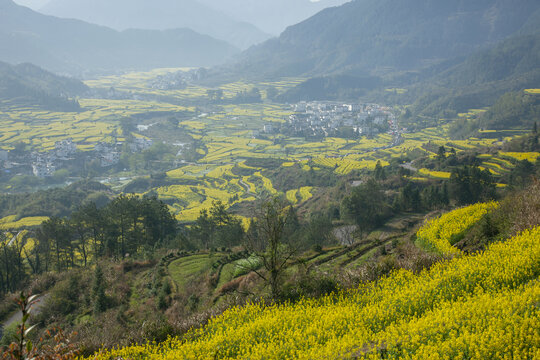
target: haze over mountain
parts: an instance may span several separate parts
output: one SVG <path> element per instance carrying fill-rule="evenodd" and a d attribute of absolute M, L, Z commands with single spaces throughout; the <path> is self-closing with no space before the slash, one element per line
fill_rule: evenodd
<path fill-rule="evenodd" d="M 248 23 L 235 20 L 225 14 L 195 0 L 155 0 L 151 1 L 145 0 L 52 0 L 42 8 L 39 12 L 64 18 L 73 18 L 113 28 L 120 31 L 128 29 L 142 29 L 163 30 L 179 28 L 188 28 L 200 33 L 208 35 L 218 39 L 226 41 L 240 48 L 245 48 L 268 39 L 270 35 L 264 33 L 253 25 Z"/>
<path fill-rule="evenodd" d="M 78 20 L 69 20 L 41 14 L 16 4 L 10 0 L 0 0 L 0 60 L 12 63 L 30 62 L 52 71 L 63 73 L 81 74 L 85 72 L 106 72 L 118 70 L 145 69 L 160 67 L 201 66 L 210 66 L 221 62 L 236 53 L 237 49 L 225 42 L 200 34 L 188 29 L 179 29 L 162 31 L 152 30 L 129 30 L 120 32 L 104 27 L 86 23 Z"/>
<path fill-rule="evenodd" d="M 233 18 L 243 21 L 249 22 L 266 32 L 275 35 L 279 35 L 287 27 L 298 23 L 306 19 L 325 8 L 340 5 L 350 0 L 322 0 L 318 1 L 304 0 L 199 0 L 199 1 L 205 4 L 209 7 L 219 10 Z"/>
<path fill-rule="evenodd" d="M 30 8 L 34 10 L 37 10 L 45 5 L 50 1 L 48 0 L 16 0 L 15 2 L 20 5 L 22 5 Z"/>
<path fill-rule="evenodd" d="M 517 2 L 512 0 L 445 1 L 407 0 L 398 2 L 390 0 L 356 0 L 341 6 L 325 9 L 307 20 L 289 28 L 278 38 L 270 40 L 245 52 L 238 66 L 242 71 L 260 76 L 281 76 L 316 75 L 343 72 L 355 74 L 382 74 L 393 72 L 424 69 L 452 58 L 469 54 L 479 49 L 493 44 L 521 30 L 534 30 L 540 4 L 537 0 L 525 0 Z"/>

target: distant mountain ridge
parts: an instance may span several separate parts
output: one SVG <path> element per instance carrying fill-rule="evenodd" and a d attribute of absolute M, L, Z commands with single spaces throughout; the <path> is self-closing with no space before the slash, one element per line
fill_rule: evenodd
<path fill-rule="evenodd" d="M 73 110 L 78 109 L 78 104 L 74 101 L 70 99 L 83 94 L 90 89 L 80 81 L 75 79 L 55 75 L 31 64 L 22 64 L 15 66 L 0 61 L 0 100 L 18 103 L 32 106 L 37 105 L 50 109 Z"/>
<path fill-rule="evenodd" d="M 270 40 L 243 53 L 237 66 L 247 74 L 265 76 L 279 76 L 318 75 L 343 72 L 354 74 L 380 74 L 423 69 L 458 56 L 464 56 L 519 32 L 527 23 L 534 28 L 535 24 L 529 20 L 538 14 L 540 2 L 536 0 L 523 0 L 518 2 L 511 0 L 444 1 L 440 0 L 356 0 L 340 6 L 326 9 L 305 21 L 289 28 L 278 38 Z"/>
<path fill-rule="evenodd" d="M 108 72 L 120 70 L 140 69 L 141 70 L 160 67 L 209 66 L 222 62 L 239 51 L 229 44 L 195 32 L 188 29 L 179 29 L 163 31 L 131 30 L 120 32 L 104 27 L 90 24 L 77 20 L 67 20 L 41 14 L 17 5 L 10 0 L 0 0 L 0 60 L 12 63 L 30 62 L 49 70 L 61 73 L 82 74 L 86 72 Z"/>
<path fill-rule="evenodd" d="M 306 19 L 327 7 L 338 6 L 350 0 L 322 0 L 318 1 L 304 0 L 202 0 L 198 0 L 208 6 L 219 10 L 233 18 L 243 21 L 249 22 L 266 32 L 271 34 L 278 35 L 288 27 L 298 23 Z"/>
<path fill-rule="evenodd" d="M 130 29 L 165 30 L 180 28 L 188 28 L 200 33 L 225 41 L 239 48 L 244 49 L 254 44 L 262 42 L 270 37 L 252 24 L 234 19 L 222 12 L 216 10 L 196 0 L 52 0 L 38 11 L 43 13 L 64 18 L 73 18 L 112 28 L 119 31 Z"/>

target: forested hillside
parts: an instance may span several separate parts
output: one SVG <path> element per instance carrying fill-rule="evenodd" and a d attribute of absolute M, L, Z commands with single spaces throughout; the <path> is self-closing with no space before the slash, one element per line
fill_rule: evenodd
<path fill-rule="evenodd" d="M 350 99 L 361 97 L 371 90 L 376 89 L 382 85 L 382 79 L 375 76 L 360 76 L 335 75 L 331 76 L 317 77 L 308 79 L 295 87 L 280 95 L 278 100 L 289 103 L 293 103 L 301 101 L 327 100 Z"/>
<path fill-rule="evenodd" d="M 536 64 L 540 62 L 538 26 L 534 20 L 540 12 L 536 2 L 522 2 L 518 8 L 513 3 L 502 1 L 489 1 L 479 4 L 453 2 L 445 7 L 425 6 L 412 1 L 403 10 L 382 2 L 373 3 L 354 1 L 336 8 L 328 9 L 289 29 L 279 37 L 241 54 L 239 65 L 244 76 L 266 76 L 301 75 L 314 77 L 280 95 L 279 100 L 289 102 L 329 99 L 354 99 L 359 97 L 374 100 L 383 98 L 392 103 L 412 104 L 409 110 L 416 118 L 430 118 L 433 125 L 439 119 L 454 116 L 469 109 L 490 106 L 506 92 L 535 88 L 540 78 Z M 387 89 L 406 89 L 397 95 Z M 351 16 L 359 16 L 363 21 L 352 21 Z M 375 33 L 376 29 L 386 35 Z"/>
<path fill-rule="evenodd" d="M 347 72 L 359 74 L 369 73 L 373 74 L 422 69 L 452 58 L 469 54 L 486 46 L 491 45 L 517 32 L 539 8 L 538 2 L 530 0 L 520 2 L 518 7 L 513 1 L 501 0 L 485 0 L 478 2 L 454 1 L 443 4 L 438 1 L 424 1 L 412 0 L 396 3 L 392 1 L 360 1 L 356 0 L 338 7 L 326 9 L 307 20 L 286 30 L 279 38 L 271 40 L 244 53 L 239 65 L 243 71 L 255 75 L 284 76 L 329 74 L 335 72 Z"/>
<path fill-rule="evenodd" d="M 535 87 L 540 80 L 540 72 L 537 65 L 540 61 L 540 35 L 528 35 L 510 38 L 486 50 L 479 51 L 453 67 L 422 80 L 418 84 L 411 86 L 409 93 L 403 97 L 414 104 L 412 108 L 415 114 L 430 116 L 445 116 L 445 114 L 456 114 L 471 108 L 478 108 L 492 105 L 501 96 L 507 92 L 514 92 Z"/>
<path fill-rule="evenodd" d="M 0 99 L 6 101 L 17 104 L 33 106 L 36 105 L 53 110 L 77 110 L 80 106 L 72 99 L 89 91 L 88 87 L 78 80 L 64 77 L 57 76 L 31 64 L 24 64 L 13 66 L 6 63 L 0 62 Z"/>

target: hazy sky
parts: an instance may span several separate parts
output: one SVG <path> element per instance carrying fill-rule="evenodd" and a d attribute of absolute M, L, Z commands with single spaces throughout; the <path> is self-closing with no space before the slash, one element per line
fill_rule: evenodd
<path fill-rule="evenodd" d="M 29 7 L 33 9 L 38 9 L 45 5 L 49 0 L 15 0 L 13 1 L 21 5 L 23 5 Z M 320 0 L 309 0 L 312 2 L 318 2 L 322 0 Z"/>

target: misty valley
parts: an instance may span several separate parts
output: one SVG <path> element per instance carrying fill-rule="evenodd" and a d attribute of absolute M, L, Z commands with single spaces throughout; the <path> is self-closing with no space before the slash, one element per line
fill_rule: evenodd
<path fill-rule="evenodd" d="M 182 0 L 178 1 L 0 0 L 0 347 L 3 359 L 533 359 L 540 357 L 540 141 L 540 3 L 533 0 L 454 1 L 327 0 L 313 1 Z"/>

